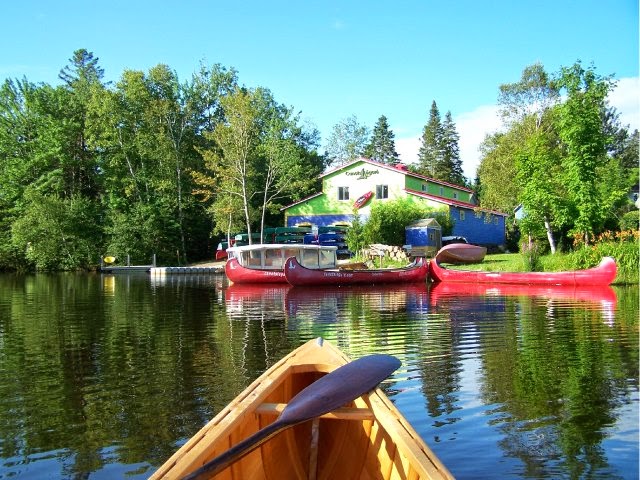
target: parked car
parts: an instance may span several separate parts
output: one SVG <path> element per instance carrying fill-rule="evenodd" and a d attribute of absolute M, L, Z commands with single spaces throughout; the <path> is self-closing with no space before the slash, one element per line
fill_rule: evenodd
<path fill-rule="evenodd" d="M 466 238 L 461 236 L 446 236 L 442 237 L 442 246 L 445 246 L 450 244 L 459 243 L 467 244 L 468 242 Z"/>

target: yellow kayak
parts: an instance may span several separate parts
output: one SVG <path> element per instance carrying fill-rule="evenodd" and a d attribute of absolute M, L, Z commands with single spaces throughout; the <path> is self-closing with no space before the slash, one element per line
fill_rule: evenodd
<path fill-rule="evenodd" d="M 423 441 L 386 396 L 380 388 L 376 388 L 345 405 L 319 417 L 284 429 L 247 454 L 210 477 L 203 475 L 196 478 L 244 479 L 453 479 L 452 475 Z M 279 415 L 285 415 L 288 403 L 295 404 L 297 398 L 314 387 L 306 388 L 327 374 L 351 362 L 342 352 L 321 338 L 306 343 L 286 356 L 257 379 L 187 442 L 152 475 L 151 479 L 180 479 L 211 463 L 212 459 L 268 426 L 278 422 Z"/>

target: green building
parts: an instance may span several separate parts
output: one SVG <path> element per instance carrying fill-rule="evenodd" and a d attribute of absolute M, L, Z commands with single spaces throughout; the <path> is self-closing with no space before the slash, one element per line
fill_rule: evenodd
<path fill-rule="evenodd" d="M 427 205 L 435 209 L 448 211 L 454 222 L 453 235 L 465 236 L 471 243 L 486 245 L 505 245 L 505 213 L 479 209 L 476 204 L 474 191 L 465 187 L 451 184 L 408 171 L 405 165 L 388 165 L 361 158 L 322 174 L 322 191 L 310 196 L 284 208 L 286 226 L 326 226 L 349 225 L 353 217 L 354 203 L 362 203 L 359 212 L 364 220 L 368 216 L 372 205 L 376 202 L 381 202 L 404 198 Z"/>

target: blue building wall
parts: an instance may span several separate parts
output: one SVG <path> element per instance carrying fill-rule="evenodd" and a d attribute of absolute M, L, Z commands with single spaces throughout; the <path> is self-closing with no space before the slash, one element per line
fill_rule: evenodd
<path fill-rule="evenodd" d="M 441 227 L 424 227 L 409 227 L 405 228 L 405 242 L 406 244 L 418 247 L 423 246 L 427 246 L 440 247 L 441 243 Z"/>
<path fill-rule="evenodd" d="M 506 241 L 505 217 L 501 215 L 489 214 L 485 212 L 480 212 L 476 213 L 473 209 L 469 209 L 457 207 L 450 207 L 450 216 L 455 222 L 452 235 L 465 237 L 470 243 L 480 245 L 504 245 Z"/>

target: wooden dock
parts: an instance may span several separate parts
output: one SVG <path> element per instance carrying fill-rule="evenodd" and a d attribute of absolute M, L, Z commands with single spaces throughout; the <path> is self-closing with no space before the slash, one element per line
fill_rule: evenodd
<path fill-rule="evenodd" d="M 189 267 L 154 267 L 150 269 L 151 276 L 162 276 L 180 274 L 189 274 L 193 275 L 210 274 L 219 274 L 224 273 L 224 266 L 193 266 Z"/>
<path fill-rule="evenodd" d="M 150 271 L 153 267 L 152 265 L 134 265 L 120 266 L 104 265 L 100 267 L 100 272 L 105 273 L 146 273 Z"/>
<path fill-rule="evenodd" d="M 115 257 L 105 257 L 102 259 L 99 271 L 103 273 L 149 273 L 152 277 L 157 277 L 176 274 L 185 275 L 219 274 L 224 273 L 224 266 L 225 262 L 216 262 L 199 264 L 181 267 L 157 267 L 155 254 L 151 265 L 131 265 L 129 257 L 127 255 L 126 265 L 114 265 Z"/>

